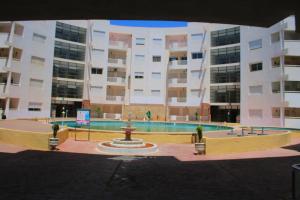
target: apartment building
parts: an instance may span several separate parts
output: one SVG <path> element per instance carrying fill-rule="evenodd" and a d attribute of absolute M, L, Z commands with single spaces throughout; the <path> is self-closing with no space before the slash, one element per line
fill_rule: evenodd
<path fill-rule="evenodd" d="M 261 125 L 299 127 L 299 84 L 300 48 L 299 35 L 295 33 L 295 17 L 290 17 L 268 28 L 263 28 L 232 25 L 200 23 L 189 23 L 180 27 L 139 27 L 115 25 L 108 20 L 54 21 L 0 22 L 0 109 L 10 118 L 57 117 L 75 117 L 77 108 L 91 108 L 93 116 L 98 116 L 109 119 L 126 119 L 130 112 L 133 119 L 144 120 L 146 111 L 151 110 L 153 120 L 188 121 L 192 120 L 241 122 L 246 125 Z"/>

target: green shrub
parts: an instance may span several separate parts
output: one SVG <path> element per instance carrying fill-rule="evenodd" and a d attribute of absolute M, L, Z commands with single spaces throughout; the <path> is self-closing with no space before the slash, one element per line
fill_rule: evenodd
<path fill-rule="evenodd" d="M 59 130 L 59 125 L 57 124 L 53 124 L 52 128 L 53 132 L 53 137 L 56 138 L 58 130 Z"/>
<path fill-rule="evenodd" d="M 197 132 L 199 142 L 201 142 L 203 137 L 203 130 L 202 126 L 197 126 L 196 130 Z"/>

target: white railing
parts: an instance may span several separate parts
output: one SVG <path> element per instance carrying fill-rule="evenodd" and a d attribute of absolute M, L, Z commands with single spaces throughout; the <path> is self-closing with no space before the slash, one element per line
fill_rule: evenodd
<path fill-rule="evenodd" d="M 0 57 L 0 67 L 5 67 L 7 63 L 7 59 L 8 61 L 7 57 Z"/>
<path fill-rule="evenodd" d="M 126 63 L 126 59 L 122 59 L 118 58 L 120 59 L 112 58 L 108 58 L 108 63 L 121 65 L 125 65 Z"/>
<path fill-rule="evenodd" d="M 173 42 L 169 44 L 169 49 L 172 49 L 185 48 L 187 47 L 187 42 Z"/>
<path fill-rule="evenodd" d="M 293 65 L 287 64 L 289 65 L 286 64 L 283 66 L 288 67 L 300 67 L 300 65 Z"/>
<path fill-rule="evenodd" d="M 123 48 L 128 48 L 128 44 L 123 41 L 119 41 L 111 40 L 109 41 L 109 45 L 116 47 Z"/>
<path fill-rule="evenodd" d="M 121 114 L 119 113 L 103 113 L 103 118 L 106 119 L 114 119 L 121 120 Z"/>
<path fill-rule="evenodd" d="M 125 78 L 121 77 L 107 77 L 107 81 L 109 82 L 118 83 L 125 83 Z"/>
<path fill-rule="evenodd" d="M 6 83 L 0 83 L 0 94 L 4 94 L 5 93 Z"/>
<path fill-rule="evenodd" d="M 171 121 L 188 121 L 189 117 L 188 115 L 182 115 L 184 116 L 176 115 L 170 115 L 169 118 Z"/>
<path fill-rule="evenodd" d="M 169 103 L 186 103 L 187 101 L 186 97 L 169 97 L 168 99 Z"/>
<path fill-rule="evenodd" d="M 0 46 L 6 46 L 6 44 L 8 41 L 9 37 L 9 33 L 0 33 Z"/>
<path fill-rule="evenodd" d="M 187 83 L 187 79 L 185 78 L 172 78 L 168 80 L 168 83 L 171 84 L 182 84 Z"/>
<path fill-rule="evenodd" d="M 187 65 L 187 60 L 173 60 L 169 62 L 169 66 L 172 67 L 181 67 L 183 65 Z"/>
<path fill-rule="evenodd" d="M 107 101 L 113 101 L 120 102 L 124 101 L 124 96 L 112 96 L 108 95 L 106 98 Z"/>

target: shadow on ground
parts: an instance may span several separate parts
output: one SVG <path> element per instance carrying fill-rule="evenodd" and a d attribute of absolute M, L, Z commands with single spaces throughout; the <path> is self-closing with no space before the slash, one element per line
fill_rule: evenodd
<path fill-rule="evenodd" d="M 300 152 L 300 144 L 295 144 L 297 145 L 291 145 L 283 147 L 282 148 L 291 150 L 298 151 Z"/>
<path fill-rule="evenodd" d="M 0 199 L 11 200 L 27 199 L 34 200 L 54 199 L 65 200 L 125 199 L 200 199 L 248 200 L 267 199 L 291 199 L 291 164 L 300 163 L 300 156 L 256 159 L 181 162 L 173 157 L 147 157 L 111 156 L 55 152 L 35 151 L 29 150 L 14 154 L 0 153 Z"/>

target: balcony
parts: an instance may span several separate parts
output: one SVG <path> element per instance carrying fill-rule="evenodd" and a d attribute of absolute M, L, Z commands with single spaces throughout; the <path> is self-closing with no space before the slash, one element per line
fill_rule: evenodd
<path fill-rule="evenodd" d="M 169 62 L 169 65 L 170 69 L 183 69 L 187 67 L 187 60 L 173 60 Z"/>
<path fill-rule="evenodd" d="M 1 68 L 6 67 L 6 66 L 8 59 L 5 57 L 0 57 L 0 70 L 1 72 Z"/>
<path fill-rule="evenodd" d="M 112 49 L 113 48 L 121 50 L 127 50 L 129 47 L 128 43 L 126 43 L 123 41 L 117 41 L 111 40 L 109 41 L 109 45 Z"/>
<path fill-rule="evenodd" d="M 295 107 L 299 108 L 298 107 L 300 108 L 300 100 L 299 102 L 300 97 L 300 93 L 296 93 L 296 92 L 294 93 L 285 93 L 285 102 L 287 102 L 289 108 L 290 107 Z"/>
<path fill-rule="evenodd" d="M 107 77 L 107 82 L 112 83 L 119 85 L 124 85 L 125 83 L 125 78 L 123 77 Z"/>
<path fill-rule="evenodd" d="M 187 42 L 173 42 L 169 44 L 168 49 L 171 50 L 186 50 L 187 48 Z"/>
<path fill-rule="evenodd" d="M 286 53 L 286 55 L 299 55 L 300 53 L 300 44 L 298 40 L 285 40 L 284 45 Z"/>
<path fill-rule="evenodd" d="M 107 95 L 106 100 L 110 102 L 108 103 L 121 104 L 124 102 L 124 96 L 113 96 Z"/>
<path fill-rule="evenodd" d="M 187 98 L 185 97 L 169 97 L 168 100 L 169 105 L 172 106 L 184 106 L 186 104 L 187 100 Z"/>
<path fill-rule="evenodd" d="M 3 97 L 5 97 L 5 95 L 6 83 L 0 83 L 0 98 Z"/>
<path fill-rule="evenodd" d="M 0 33 L 0 47 L 8 47 L 7 43 L 9 38 L 9 33 Z"/>
<path fill-rule="evenodd" d="M 169 115 L 169 120 L 172 121 L 188 121 L 189 120 L 189 116 L 187 115 L 179 116 L 181 115 Z"/>
<path fill-rule="evenodd" d="M 168 86 L 171 87 L 186 87 L 187 79 L 185 78 L 172 78 L 168 80 Z"/>
<path fill-rule="evenodd" d="M 117 67 L 122 67 L 120 68 L 126 67 L 126 59 L 122 58 L 108 58 L 108 64 L 109 62 L 110 66 Z"/>
<path fill-rule="evenodd" d="M 110 119 L 121 120 L 121 116 L 123 116 L 119 113 L 103 113 L 103 118 L 106 119 Z"/>

